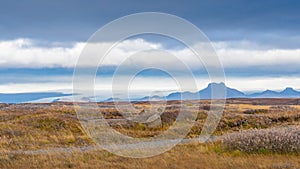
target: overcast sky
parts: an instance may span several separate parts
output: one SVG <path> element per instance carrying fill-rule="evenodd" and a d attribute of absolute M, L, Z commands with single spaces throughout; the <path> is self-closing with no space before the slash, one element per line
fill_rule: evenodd
<path fill-rule="evenodd" d="M 179 16 L 191 22 L 204 32 L 211 41 L 224 67 L 226 76 L 226 85 L 245 91 L 253 91 L 269 89 L 279 90 L 289 86 L 300 90 L 300 1 L 294 0 L 283 1 L 269 0 L 262 1 L 256 0 L 250 1 L 242 0 L 220 1 L 214 0 L 208 1 L 194 0 L 186 1 L 138 0 L 76 1 L 67 0 L 61 1 L 55 0 L 49 1 L 31 0 L 23 1 L 9 0 L 11 1 L 0 1 L 0 93 L 13 92 L 45 91 L 63 89 L 72 89 L 72 71 L 81 52 L 88 38 L 96 31 L 107 23 L 125 15 L 140 12 L 163 12 Z M 198 72 L 199 67 L 193 59 L 193 54 L 188 49 L 169 39 L 136 37 L 125 41 L 117 46 L 103 64 L 107 76 L 111 73 L 121 59 L 137 50 L 155 50 L 166 51 L 178 57 Z M 146 67 L 150 60 L 159 62 L 163 60 L 153 58 L 151 54 L 146 52 L 139 54 L 145 59 L 139 59 L 138 63 Z M 199 80 L 199 88 L 206 86 L 210 79 L 203 78 Z M 135 84 L 146 88 L 154 86 L 138 80 Z M 168 60 L 164 59 L 164 63 L 171 66 L 175 64 Z M 155 53 L 161 58 L 166 58 L 162 53 Z M 156 87 L 167 90 L 160 79 L 162 85 Z M 99 85 L 100 89 L 111 81 L 107 80 L 103 86 Z M 95 66 L 95 62 L 91 61 L 89 66 Z M 171 85 L 170 89 L 176 89 Z M 158 76 L 154 72 L 153 76 Z"/>

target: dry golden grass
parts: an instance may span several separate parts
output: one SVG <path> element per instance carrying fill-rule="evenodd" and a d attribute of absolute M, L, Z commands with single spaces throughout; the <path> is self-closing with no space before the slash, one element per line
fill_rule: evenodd
<path fill-rule="evenodd" d="M 231 151 L 225 151 L 219 143 L 209 144 L 196 144 L 180 145 L 169 151 L 161 155 L 154 157 L 142 159 L 129 159 L 116 156 L 103 150 L 96 150 L 84 152 L 76 151 L 72 153 L 64 153 L 40 154 L 32 155 L 19 153 L 15 154 L 11 152 L 21 152 L 25 150 L 34 150 L 64 147 L 82 147 L 94 145 L 93 141 L 85 134 L 77 118 L 72 104 L 68 103 L 55 103 L 53 104 L 32 104 L 12 105 L 0 104 L 0 168 L 279 168 L 300 168 L 300 160 L 299 155 L 265 153 L 267 154 L 247 154 L 235 150 Z M 227 101 L 223 116 L 215 133 L 217 136 L 242 130 L 267 128 L 294 125 L 300 125 L 300 106 L 295 104 L 290 104 L 296 102 L 293 100 L 263 100 L 233 99 Z M 110 124 L 116 129 L 125 134 L 136 137 L 147 137 L 155 135 L 167 129 L 173 122 L 176 116 L 178 102 L 170 102 L 174 107 L 171 106 L 161 118 L 163 122 L 161 128 L 157 127 L 155 128 L 144 125 L 136 124 Z M 201 109 L 198 113 L 198 117 L 196 123 L 187 137 L 197 137 L 200 133 L 209 109 L 209 101 L 201 101 Z M 106 118 L 115 119 L 123 118 L 117 111 L 109 107 L 110 103 L 100 103 L 101 110 Z M 136 107 L 142 110 L 149 107 L 149 103 L 137 103 Z M 247 114 L 246 110 L 256 110 L 251 114 Z M 288 107 L 276 104 L 284 102 Z M 194 104 L 190 102 L 186 104 L 191 106 Z M 259 110 L 267 110 L 262 112 Z"/>
<path fill-rule="evenodd" d="M 244 154 L 238 151 L 231 153 L 223 152 L 219 152 L 218 147 L 207 145 L 197 145 L 180 145 L 169 151 L 161 155 L 149 158 L 139 159 L 134 159 L 119 157 L 105 151 L 82 152 L 62 154 L 42 155 L 12 155 L 0 156 L 0 168 L 125 168 L 131 169 L 138 168 L 154 168 L 152 169 L 161 168 L 183 168 L 232 169 L 238 169 L 242 168 L 249 169 L 261 168 L 259 169 L 273 168 L 277 169 L 286 168 L 300 168 L 300 160 L 299 156 L 291 155 L 267 154 Z"/>

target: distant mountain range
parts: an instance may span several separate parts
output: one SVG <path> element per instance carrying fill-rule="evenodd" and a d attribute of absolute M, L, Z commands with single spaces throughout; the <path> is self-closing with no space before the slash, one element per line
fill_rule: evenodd
<path fill-rule="evenodd" d="M 299 98 L 300 96 L 300 92 L 295 90 L 292 88 L 289 87 L 280 92 L 273 91 L 271 90 L 267 90 L 263 92 L 259 93 L 256 93 L 249 95 L 249 97 L 254 98 Z"/>
<path fill-rule="evenodd" d="M 280 92 L 272 91 L 273 90 L 268 90 L 261 92 L 250 94 L 246 94 L 236 89 L 231 88 L 227 87 L 224 83 L 210 83 L 206 88 L 201 90 L 197 92 L 178 92 L 172 93 L 165 97 L 155 96 L 151 97 L 147 96 L 139 99 L 131 99 L 134 101 L 139 101 L 160 100 L 181 100 L 181 99 L 185 100 L 206 99 L 211 99 L 212 97 L 212 91 L 216 92 L 215 93 L 213 98 L 215 99 L 226 98 L 300 98 L 300 92 L 295 90 L 294 89 L 289 87 Z M 225 92 L 219 92 L 217 91 L 222 91 L 225 90 L 226 92 L 226 97 L 221 94 Z M 109 100 L 104 100 L 107 101 L 111 101 L 114 99 L 110 98 Z M 117 100 L 122 100 L 118 98 Z"/>
<path fill-rule="evenodd" d="M 188 92 L 178 93 L 172 93 L 167 96 L 168 101 L 169 100 L 179 100 L 181 95 L 182 95 L 183 99 L 191 99 L 195 98 L 196 95 L 200 95 L 200 99 L 211 99 L 212 97 L 212 89 L 215 89 L 216 93 L 220 90 L 225 90 L 226 92 L 226 98 L 300 98 L 300 92 L 295 90 L 294 89 L 289 87 L 280 92 L 272 91 L 273 90 L 268 90 L 261 92 L 250 94 L 246 94 L 236 89 L 231 88 L 227 87 L 224 83 L 210 83 L 206 88 L 195 93 Z M 223 96 L 219 96 L 216 94 L 215 99 L 221 98 L 225 98 Z"/>
<path fill-rule="evenodd" d="M 181 100 L 181 99 L 185 100 L 208 99 L 212 99 L 212 91 L 214 91 L 214 99 L 225 98 L 300 98 L 300 92 L 293 89 L 289 87 L 279 92 L 270 90 L 265 91 L 251 94 L 246 94 L 236 89 L 228 87 L 223 83 L 210 83 L 207 87 L 197 92 L 188 92 L 190 91 L 182 92 L 177 92 L 171 93 L 166 96 L 146 96 L 142 98 L 131 98 L 130 101 L 148 101 L 171 100 Z M 0 103 L 14 103 L 35 102 L 48 102 L 67 101 L 71 101 L 72 94 L 67 94 L 59 92 L 41 92 L 37 93 L 14 93 L 10 94 L 4 93 L 0 93 Z M 121 101 L 128 101 L 121 98 L 109 98 L 105 100 L 101 100 L 104 102 Z M 93 101 L 92 96 L 90 97 L 82 97 L 81 100 L 84 101 Z M 226 90 L 226 95 L 222 97 L 222 93 L 221 91 Z M 75 94 L 78 95 L 80 98 L 80 94 Z"/>

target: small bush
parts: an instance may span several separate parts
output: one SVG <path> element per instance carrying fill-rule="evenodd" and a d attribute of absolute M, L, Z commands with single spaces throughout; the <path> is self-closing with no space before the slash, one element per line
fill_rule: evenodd
<path fill-rule="evenodd" d="M 283 153 L 300 153 L 300 126 L 291 126 L 293 127 L 280 128 L 276 128 L 256 130 L 252 130 L 244 131 L 236 133 L 229 134 L 222 139 L 223 144 L 225 148 L 231 150 L 231 151 L 238 150 L 249 153 L 253 152 L 260 153 L 272 152 Z"/>
<path fill-rule="evenodd" d="M 264 113 L 268 113 L 268 110 L 266 109 L 248 109 L 250 110 L 246 110 L 242 113 L 247 114 L 257 114 Z"/>

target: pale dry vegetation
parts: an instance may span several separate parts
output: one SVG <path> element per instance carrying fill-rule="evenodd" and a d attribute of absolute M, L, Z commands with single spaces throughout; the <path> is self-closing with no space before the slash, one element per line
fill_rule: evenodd
<path fill-rule="evenodd" d="M 119 157 L 100 149 L 93 149 L 86 151 L 81 150 L 96 144 L 85 133 L 77 119 L 73 104 L 69 103 L 37 104 L 0 104 L 0 168 L 117 168 L 300 168 L 299 147 L 300 106 L 298 99 L 228 99 L 222 118 L 214 134 L 224 140 L 206 144 L 193 144 L 181 145 L 159 156 L 143 159 L 130 159 Z M 161 133 L 166 130 L 174 123 L 180 108 L 177 101 L 167 102 L 167 107 L 160 116 L 161 125 L 156 126 L 126 121 L 120 112 L 113 107 L 113 103 L 99 103 L 99 112 L 107 119 L 109 124 L 121 133 L 134 137 L 151 137 Z M 194 109 L 198 114 L 197 119 L 187 138 L 198 137 L 210 109 L 210 101 L 201 100 L 200 109 Z M 55 148 L 79 148 L 79 151 L 74 151 L 47 153 L 39 153 L 39 150 L 51 150 Z M 135 107 L 143 112 L 150 106 L 148 102 L 135 103 Z M 197 101 L 189 101 L 184 105 L 192 107 Z M 37 154 L 28 154 L 22 152 L 37 150 Z"/>
<path fill-rule="evenodd" d="M 63 153 L 28 155 L 20 154 L 14 155 L 0 154 L 0 168 L 25 168 L 85 168 L 118 168 L 131 169 L 148 168 L 153 169 L 170 168 L 179 169 L 183 168 L 214 169 L 262 169 L 296 169 L 300 167 L 300 160 L 299 156 L 286 154 L 285 155 L 275 154 L 247 154 L 239 152 L 222 152 L 219 145 L 207 145 L 192 144 L 188 145 L 178 145 L 173 149 L 161 155 L 149 158 L 139 159 L 125 158 L 114 155 L 103 150 L 84 152 Z"/>
<path fill-rule="evenodd" d="M 300 154 L 300 126 L 288 126 L 290 127 L 272 128 L 268 129 L 252 130 L 254 129 L 239 132 L 237 133 L 232 133 L 225 136 L 222 140 L 224 147 L 229 150 L 239 150 L 244 152 L 253 153 L 265 153 L 269 152 L 282 153 L 293 153 Z"/>

